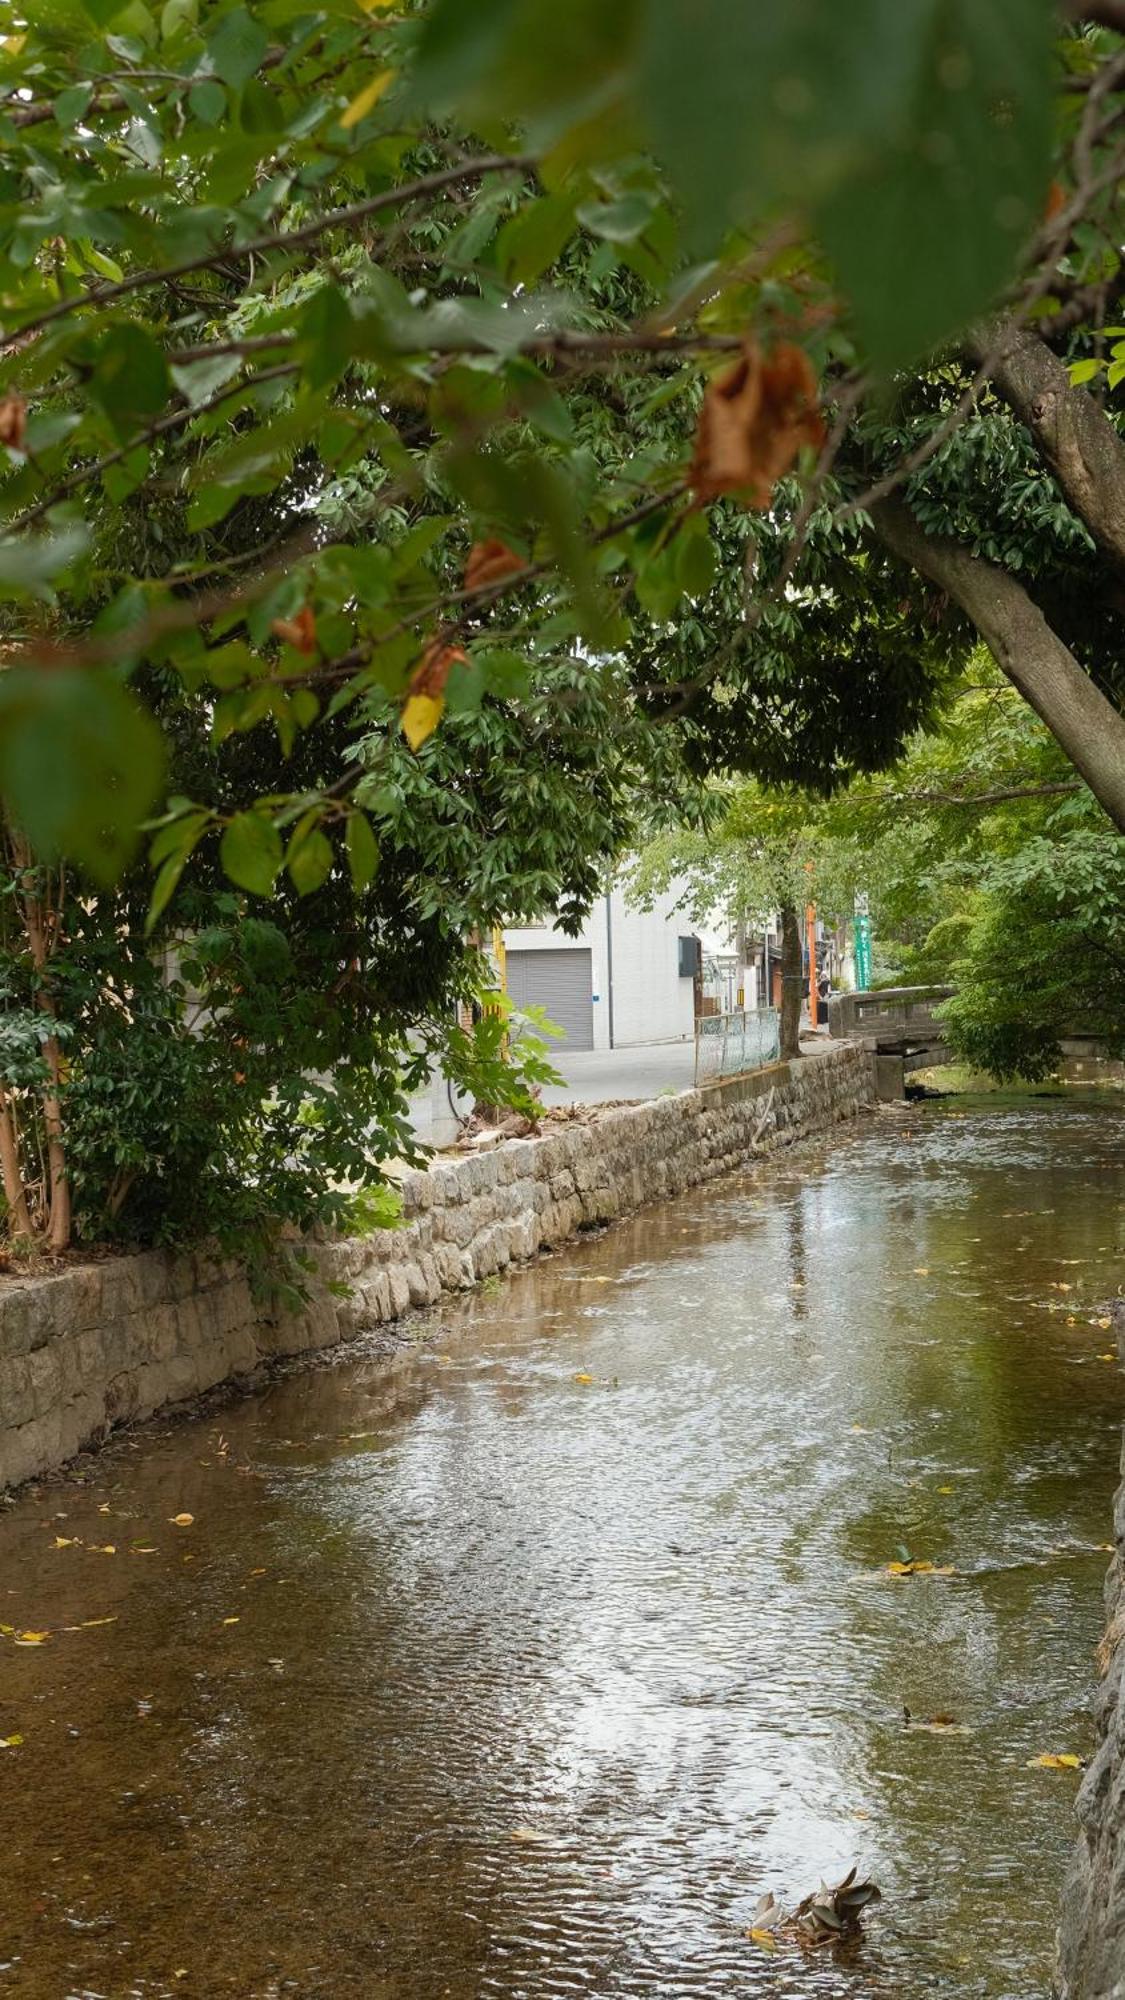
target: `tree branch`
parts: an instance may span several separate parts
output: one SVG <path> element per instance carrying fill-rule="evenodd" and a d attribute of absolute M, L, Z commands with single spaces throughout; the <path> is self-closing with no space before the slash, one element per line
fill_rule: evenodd
<path fill-rule="evenodd" d="M 222 246 L 167 267 L 142 269 L 118 281 L 90 288 L 60 301 L 10 333 L 0 345 L 0 356 L 10 351 L 48 325 L 88 306 L 99 307 L 135 292 L 174 280 L 226 260 L 246 261 L 280 248 L 287 251 L 305 246 L 334 229 L 350 228 L 372 215 L 440 191 L 463 180 L 493 172 L 525 173 L 535 165 L 535 156 L 491 154 L 465 160 L 410 182 L 327 212 L 294 229 L 269 231 L 244 244 Z"/>
<path fill-rule="evenodd" d="M 1102 695 L 1024 589 L 1009 573 L 976 556 L 953 541 L 928 534 L 901 500 L 887 497 L 869 509 L 874 531 L 893 554 L 938 584 L 959 604 L 990 648 L 998 664 L 1043 721 L 1117 827 L 1125 832 L 1125 717 Z"/>
<path fill-rule="evenodd" d="M 1001 803 L 1030 798 L 1072 794 L 1088 789 L 1080 780 L 1000 787 L 987 792 L 973 794 L 927 789 L 893 792 L 888 796 L 893 803 L 929 803 L 960 807 L 985 808 Z"/>

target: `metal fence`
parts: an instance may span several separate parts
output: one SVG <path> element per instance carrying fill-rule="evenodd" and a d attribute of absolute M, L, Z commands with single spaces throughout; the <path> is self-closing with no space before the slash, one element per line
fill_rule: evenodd
<path fill-rule="evenodd" d="M 743 1010 L 696 1019 L 695 1082 L 697 1087 L 706 1082 L 759 1068 L 778 1060 L 780 1044 L 780 1017 L 777 1009 Z"/>

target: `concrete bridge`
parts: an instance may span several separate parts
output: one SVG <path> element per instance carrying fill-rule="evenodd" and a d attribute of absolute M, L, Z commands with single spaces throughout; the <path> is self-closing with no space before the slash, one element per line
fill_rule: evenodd
<path fill-rule="evenodd" d="M 954 987 L 934 985 L 832 994 L 829 1005 L 829 1035 L 867 1045 L 872 1050 L 877 1094 L 881 1101 L 903 1099 L 907 1073 L 946 1062 L 950 1053 L 942 1023 L 935 1016 L 935 1008 L 952 995 Z"/>
<path fill-rule="evenodd" d="M 943 1025 L 934 1012 L 956 990 L 950 985 L 932 985 L 832 994 L 829 1005 L 829 1035 L 868 1046 L 872 1052 L 877 1095 L 882 1102 L 903 1099 L 906 1077 L 914 1071 L 948 1062 L 950 1052 Z M 1076 1031 L 1060 1041 L 1061 1052 L 1071 1069 L 1071 1080 L 1081 1081 L 1083 1064 L 1096 1063 L 1100 1070 L 1105 1047 L 1093 1037 Z"/>

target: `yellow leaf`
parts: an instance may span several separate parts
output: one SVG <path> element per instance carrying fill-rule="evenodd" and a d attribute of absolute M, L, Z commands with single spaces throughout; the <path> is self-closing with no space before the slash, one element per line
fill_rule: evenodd
<path fill-rule="evenodd" d="M 949 1485 L 943 1485 L 936 1488 L 938 1495 L 948 1496 L 953 1494 L 954 1490 L 953 1486 Z"/>
<path fill-rule="evenodd" d="M 1028 1760 L 1026 1768 L 1041 1768 L 1055 1770 L 1065 1769 L 1069 1770 L 1082 1768 L 1082 1759 L 1071 1753 L 1043 1753 Z"/>
<path fill-rule="evenodd" d="M 15 1633 L 15 1644 L 26 1646 L 36 1646 L 45 1642 L 51 1636 L 49 1631 L 29 1631 Z"/>
<path fill-rule="evenodd" d="M 111 1510 L 110 1503 L 103 1503 L 98 1507 L 98 1512 L 104 1515 L 109 1514 Z"/>
<path fill-rule="evenodd" d="M 89 1545 L 89 1552 L 111 1555 L 116 1554 L 116 1545 L 112 1544 L 105 1545 Z"/>
<path fill-rule="evenodd" d="M 240 1617 L 237 1615 L 225 1617 L 222 1621 L 223 1626 L 230 1626 L 240 1622 Z"/>
<path fill-rule="evenodd" d="M 349 104 L 339 120 L 343 129 L 351 129 L 362 120 L 373 107 L 392 82 L 395 72 L 389 69 L 378 74 Z"/>
<path fill-rule="evenodd" d="M 772 1953 L 777 1951 L 777 1941 L 773 1934 L 768 1930 L 758 1927 L 751 1927 L 746 1934 L 756 1945 L 765 1950 Z"/>
<path fill-rule="evenodd" d="M 4 1738 L 0 1738 L 0 1750 L 18 1746 L 23 1743 L 24 1739 L 21 1733 L 16 1733 Z"/>
<path fill-rule="evenodd" d="M 573 1380 L 578 1384 L 585 1385 L 589 1385 L 593 1383 L 594 1379 L 590 1373 L 580 1372 L 574 1375 Z"/>
<path fill-rule="evenodd" d="M 169 1517 L 171 1525 L 186 1526 L 192 1525 L 194 1521 L 194 1516 L 190 1513 L 186 1512 L 182 1512 L 173 1517 Z"/>
<path fill-rule="evenodd" d="M 153 1545 L 140 1545 L 134 1547 L 130 1552 L 137 1555 L 153 1553 L 157 1553 L 158 1549 Z"/>
<path fill-rule="evenodd" d="M 433 696 L 422 694 L 410 695 L 404 705 L 401 717 L 401 728 L 411 748 L 417 751 L 435 730 L 444 711 L 444 696 Z"/>
<path fill-rule="evenodd" d="M 1100 1361 L 1109 1363 L 1116 1362 L 1118 1358 L 1116 1352 L 1105 1352 L 1097 1357 Z"/>
<path fill-rule="evenodd" d="M 1108 1316 L 1102 1316 L 1097 1319 L 1096 1323 L 1098 1327 L 1104 1330 L 1108 1330 L 1112 1324 L 1112 1319 Z"/>
<path fill-rule="evenodd" d="M 78 1629 L 90 1629 L 108 1625 L 117 1621 L 117 1614 L 85 1620 Z"/>
<path fill-rule="evenodd" d="M 54 1548 L 59 1549 L 75 1545 L 75 1538 L 69 1538 L 57 1536 L 54 1539 Z"/>

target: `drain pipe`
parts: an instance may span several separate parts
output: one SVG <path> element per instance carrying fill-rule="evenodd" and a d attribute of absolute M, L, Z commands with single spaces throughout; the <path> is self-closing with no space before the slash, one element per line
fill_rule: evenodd
<path fill-rule="evenodd" d="M 612 888 L 605 894 L 606 926 L 606 985 L 608 1046 L 611 1050 L 615 1047 L 614 1032 L 614 988 L 613 963 Z"/>

